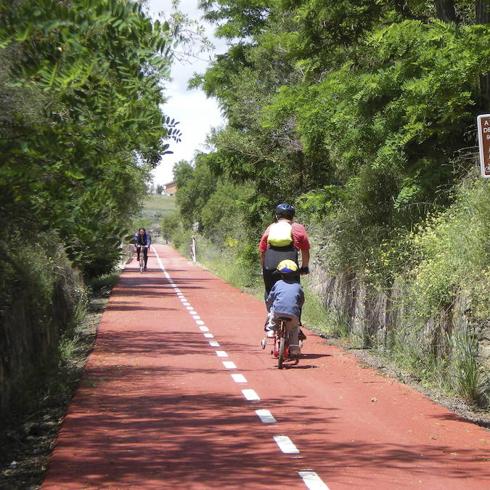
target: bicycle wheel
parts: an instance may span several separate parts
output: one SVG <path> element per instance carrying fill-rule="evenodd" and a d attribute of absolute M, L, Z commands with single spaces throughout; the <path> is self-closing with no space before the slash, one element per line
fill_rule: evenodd
<path fill-rule="evenodd" d="M 144 266 L 144 255 L 142 250 L 140 253 L 140 259 L 139 266 L 140 272 L 143 272 Z"/>
<path fill-rule="evenodd" d="M 286 340 L 284 336 L 280 339 L 279 351 L 278 358 L 278 368 L 281 369 L 283 368 L 284 357 Z"/>

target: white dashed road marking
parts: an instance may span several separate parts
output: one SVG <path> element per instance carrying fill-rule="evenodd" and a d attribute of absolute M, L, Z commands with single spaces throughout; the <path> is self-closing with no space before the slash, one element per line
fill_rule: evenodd
<path fill-rule="evenodd" d="M 299 454 L 299 451 L 292 441 L 288 436 L 279 435 L 273 437 L 276 443 L 279 447 L 282 452 L 286 454 Z"/>
<path fill-rule="evenodd" d="M 250 401 L 256 401 L 260 400 L 260 398 L 258 394 L 252 389 L 246 389 L 242 390 L 242 393 L 247 400 Z"/>
<path fill-rule="evenodd" d="M 326 485 L 316 473 L 310 470 L 299 471 L 298 474 L 303 480 L 305 484 L 309 490 L 329 490 L 328 486 Z"/>
<path fill-rule="evenodd" d="M 173 281 L 163 265 L 157 251 L 154 249 L 158 263 L 166 278 L 183 305 L 195 321 L 205 338 L 209 339 L 213 339 L 214 335 L 210 333 L 208 328 L 187 299 L 178 287 Z M 313 470 L 303 470 L 298 472 L 304 483 L 309 490 L 329 490 L 329 488 Z M 282 435 L 278 435 L 273 437 L 280 450 L 286 454 L 299 454 L 299 450 L 288 436 Z M 255 412 L 263 424 L 273 424 L 278 422 L 268 409 L 258 409 Z M 251 401 L 259 401 L 261 397 L 252 389 L 242 389 L 242 393 L 246 400 Z M 248 381 L 243 374 L 237 373 L 231 374 L 233 380 L 237 383 L 245 383 Z M 226 369 L 238 369 L 234 362 L 227 360 L 222 362 Z M 225 351 L 217 350 L 216 355 L 222 358 L 229 357 Z M 210 340 L 208 344 L 212 347 L 218 347 L 221 345 L 216 340 Z"/>
<path fill-rule="evenodd" d="M 255 411 L 255 412 L 262 422 L 266 424 L 270 424 L 275 423 L 277 422 L 269 410 L 264 409 L 260 409 Z"/>

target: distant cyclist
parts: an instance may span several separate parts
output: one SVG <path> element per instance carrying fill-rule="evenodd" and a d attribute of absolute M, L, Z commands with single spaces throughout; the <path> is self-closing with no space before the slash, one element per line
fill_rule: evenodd
<path fill-rule="evenodd" d="M 279 263 L 284 260 L 292 260 L 299 266 L 298 253 L 301 252 L 301 265 L 300 272 L 304 274 L 309 272 L 310 245 L 308 236 L 304 226 L 293 221 L 295 213 L 295 208 L 291 205 L 287 203 L 282 203 L 275 208 L 276 222 L 271 224 L 265 231 L 261 238 L 259 245 L 260 259 L 262 270 L 265 289 L 265 297 L 266 299 L 276 281 L 281 277 L 274 273 Z M 299 283 L 299 275 L 297 275 L 297 280 Z"/>
<path fill-rule="evenodd" d="M 142 252 L 143 250 L 144 266 L 145 272 L 147 268 L 148 256 L 148 251 L 150 247 L 151 243 L 151 236 L 146 232 L 145 228 L 140 228 L 134 238 L 135 239 L 135 243 L 137 254 L 137 260 L 139 263 L 141 250 Z"/>

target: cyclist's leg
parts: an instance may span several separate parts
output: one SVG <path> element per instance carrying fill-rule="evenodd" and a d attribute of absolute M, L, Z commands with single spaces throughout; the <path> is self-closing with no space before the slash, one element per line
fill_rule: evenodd
<path fill-rule="evenodd" d="M 302 313 L 302 309 L 301 307 L 298 320 L 298 324 L 299 340 L 306 340 L 307 337 L 301 329 L 302 325 L 302 319 L 301 321 Z M 301 283 L 300 277 L 299 275 L 295 277 L 294 282 Z"/>
<path fill-rule="evenodd" d="M 301 328 L 303 326 L 301 318 L 302 318 L 302 308 L 300 308 L 299 316 L 298 320 L 298 324 L 299 340 L 303 341 L 307 338 Z M 299 276 L 298 278 L 298 283 L 300 283 Z"/>
<path fill-rule="evenodd" d="M 275 335 L 274 332 L 278 325 L 278 322 L 274 315 L 274 311 L 273 310 L 268 313 L 264 329 L 267 333 L 267 337 L 272 337 Z"/>
<path fill-rule="evenodd" d="M 265 302 L 267 298 L 274 283 L 273 271 L 263 268 L 262 271 L 263 278 L 264 284 L 264 300 Z M 264 325 L 264 329 L 265 331 L 269 330 L 268 325 L 269 327 L 269 314 L 266 318 Z M 267 309 L 267 304 L 266 307 Z"/>
<path fill-rule="evenodd" d="M 265 291 L 264 294 L 264 300 L 266 300 L 275 282 L 275 278 L 273 275 L 274 270 L 270 270 L 263 268 L 263 278 Z"/>
<path fill-rule="evenodd" d="M 288 323 L 288 329 L 290 332 L 290 339 L 289 350 L 292 355 L 297 355 L 300 353 L 299 340 L 299 322 L 297 317 L 293 317 Z"/>
<path fill-rule="evenodd" d="M 146 270 L 148 259 L 148 249 L 146 246 L 143 251 L 144 255 L 144 266 Z"/>
<path fill-rule="evenodd" d="M 137 258 L 138 263 L 140 259 L 140 254 L 141 248 L 140 246 L 136 246 Z"/>

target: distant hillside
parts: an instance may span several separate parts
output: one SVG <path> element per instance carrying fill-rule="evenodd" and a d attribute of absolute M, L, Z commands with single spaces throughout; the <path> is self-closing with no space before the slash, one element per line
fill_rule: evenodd
<path fill-rule="evenodd" d="M 151 230 L 153 238 L 157 238 L 160 234 L 160 225 L 162 218 L 171 213 L 175 210 L 175 196 L 148 195 L 145 199 L 141 217 L 141 222 L 137 222 L 137 226 L 142 226 L 150 230 Z"/>

